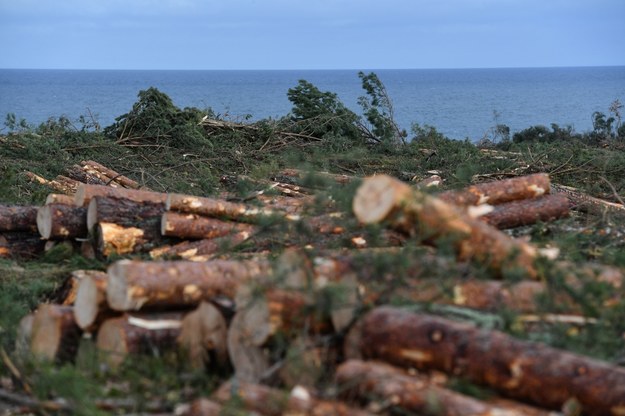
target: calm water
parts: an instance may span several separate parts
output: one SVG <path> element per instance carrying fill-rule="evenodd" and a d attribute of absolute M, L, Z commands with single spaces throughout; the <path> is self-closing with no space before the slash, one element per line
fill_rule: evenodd
<path fill-rule="evenodd" d="M 349 107 L 358 112 L 357 98 L 364 94 L 356 70 L 298 71 L 174 71 L 55 70 L 0 70 L 0 118 L 11 112 L 35 125 L 53 116 L 64 115 L 74 119 L 91 111 L 103 127 L 111 124 L 115 117 L 127 112 L 135 101 L 140 90 L 153 86 L 169 95 L 177 106 L 211 107 L 216 112 L 236 120 L 250 114 L 253 119 L 285 116 L 292 107 L 286 95 L 288 89 L 297 85 L 298 79 L 305 79 L 324 91 L 333 91 Z M 408 130 L 412 123 L 430 124 L 451 138 L 479 140 L 494 123 L 494 111 L 499 114 L 498 121 L 511 127 L 513 132 L 538 124 L 572 125 L 578 133 L 592 129 L 591 116 L 595 110 L 607 113 L 611 102 L 618 99 L 625 104 L 625 67 L 609 67 L 504 69 L 374 70 L 385 85 L 394 104 L 397 122 Z"/>

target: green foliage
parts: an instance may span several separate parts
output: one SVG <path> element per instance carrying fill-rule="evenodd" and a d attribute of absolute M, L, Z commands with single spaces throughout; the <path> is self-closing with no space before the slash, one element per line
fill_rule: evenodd
<path fill-rule="evenodd" d="M 575 133 L 572 126 L 561 127 L 557 124 L 553 123 L 551 125 L 551 132 L 547 127 L 540 125 L 532 126 L 514 134 L 513 137 L 513 142 L 518 143 L 534 141 L 544 142 L 551 141 L 576 140 L 582 140 L 582 135 Z"/>

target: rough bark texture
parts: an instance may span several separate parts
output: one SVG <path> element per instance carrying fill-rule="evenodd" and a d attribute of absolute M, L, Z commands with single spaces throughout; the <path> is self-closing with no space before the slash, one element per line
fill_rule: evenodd
<path fill-rule="evenodd" d="M 544 222 L 553 221 L 557 219 L 568 217 L 569 213 L 569 202 L 565 195 L 557 194 L 555 195 L 548 195 L 541 197 L 505 203 L 493 206 L 492 211 L 478 218 L 479 219 L 499 229 L 504 229 L 533 224 L 537 222 Z"/>
<path fill-rule="evenodd" d="M 201 369 L 208 365 L 212 365 L 215 368 L 225 368 L 228 363 L 227 338 L 227 325 L 226 320 L 218 308 L 207 302 L 202 302 L 195 310 L 187 314 L 182 321 L 181 330 L 177 340 L 178 344 L 186 353 L 191 367 L 197 369 Z"/>
<path fill-rule="evenodd" d="M 61 293 L 60 297 L 63 305 L 74 305 L 81 283 L 87 278 L 92 277 L 96 279 L 104 279 L 107 277 L 106 273 L 98 270 L 75 270 L 71 272 L 69 279 L 67 279 L 60 291 Z"/>
<path fill-rule="evenodd" d="M 253 233 L 257 228 L 249 224 L 238 223 L 230 221 L 225 221 L 214 218 L 193 214 L 183 214 L 175 212 L 164 212 L 161 218 L 161 234 L 165 236 L 178 237 L 190 239 L 209 239 L 218 237 L 222 237 L 241 232 Z"/>
<path fill-rule="evenodd" d="M 247 240 L 253 235 L 248 232 L 244 231 L 227 236 L 210 239 L 206 239 L 195 241 L 185 241 L 172 246 L 159 247 L 150 251 L 150 256 L 155 259 L 162 258 L 180 258 L 195 261 L 207 261 L 215 254 L 226 251 L 230 248 L 242 243 Z"/>
<path fill-rule="evenodd" d="M 100 196 L 94 196 L 88 204 L 87 219 L 87 225 L 90 231 L 98 222 L 111 223 L 126 227 L 131 226 L 135 227 L 139 224 L 156 224 L 165 211 L 165 207 L 164 203 L 156 203 L 147 201 L 141 202 L 125 199 Z"/>
<path fill-rule="evenodd" d="M 497 181 L 480 183 L 458 191 L 449 191 L 443 192 L 437 196 L 445 202 L 461 206 L 479 205 L 487 203 L 493 205 L 519 200 L 539 197 L 544 195 L 550 193 L 550 179 L 548 175 L 543 173 L 535 174 Z"/>
<path fill-rule="evenodd" d="M 99 178 L 103 180 L 108 184 L 118 184 L 125 188 L 137 189 L 141 186 L 137 182 L 117 172 L 94 161 L 83 161 L 80 163 L 82 170 L 91 175 Z"/>
<path fill-rule="evenodd" d="M 224 383 L 214 394 L 211 398 L 220 403 L 226 403 L 234 399 L 240 400 L 242 405 L 245 409 L 257 412 L 263 415 L 271 416 L 292 415 L 323 416 L 360 416 L 369 415 L 370 413 L 356 408 L 350 407 L 341 402 L 321 400 L 314 398 L 304 389 L 294 389 L 290 393 L 262 385 L 237 380 L 236 383 Z"/>
<path fill-rule="evenodd" d="M 75 322 L 72 307 L 53 304 L 43 304 L 35 311 L 32 324 L 31 349 L 33 355 L 43 359 L 54 361 L 64 361 L 73 359 L 77 350 L 80 336 L 80 330 Z"/>
<path fill-rule="evenodd" d="M 74 315 L 77 325 L 86 332 L 95 332 L 101 322 L 113 315 L 113 311 L 109 307 L 106 300 L 106 291 L 108 279 L 108 275 L 103 272 L 92 272 L 82 277 L 79 284 L 74 304 Z"/>
<path fill-rule="evenodd" d="M 19 231 L 17 232 L 4 232 L 0 233 L 0 258 L 34 258 L 42 254 L 45 249 L 46 241 L 41 239 L 40 233 L 26 232 Z"/>
<path fill-rule="evenodd" d="M 74 203 L 78 206 L 87 206 L 91 199 L 97 196 L 103 196 L 121 199 L 126 199 L 138 202 L 165 203 L 168 194 L 163 193 L 122 188 L 116 188 L 109 186 L 96 185 L 80 184 L 76 191 Z"/>
<path fill-rule="evenodd" d="M 81 182 L 59 175 L 55 180 L 48 180 L 42 177 L 31 172 L 28 171 L 23 174 L 30 180 L 49 187 L 55 191 L 62 194 L 73 195 Z"/>
<path fill-rule="evenodd" d="M 100 222 L 94 227 L 95 243 L 95 247 L 98 253 L 105 257 L 115 254 L 123 254 L 148 252 L 156 247 L 171 244 L 172 240 L 179 241 L 171 238 L 162 237 L 158 229 L 158 217 L 155 217 L 150 220 L 145 220 L 135 226 L 123 226 L 113 223 Z"/>
<path fill-rule="evenodd" d="M 46 198 L 45 205 L 51 204 L 55 204 L 74 205 L 74 195 L 61 194 L 57 194 L 53 193 L 52 194 L 48 194 Z"/>
<path fill-rule="evenodd" d="M 0 232 L 15 231 L 24 231 L 37 232 L 37 214 L 39 207 L 35 206 L 2 205 L 0 203 Z"/>
<path fill-rule="evenodd" d="M 370 402 L 374 402 L 370 407 L 383 407 L 382 403 L 389 404 L 399 412 L 414 412 L 418 414 L 440 414 L 452 416 L 489 416 L 506 415 L 510 416 L 519 415 L 547 416 L 549 412 L 536 409 L 532 412 L 522 406 L 512 406 L 492 405 L 468 396 L 455 392 L 431 382 L 426 376 L 417 374 L 409 375 L 400 369 L 381 362 L 353 360 L 349 360 L 338 367 L 335 376 L 341 396 L 347 399 Z"/>
<path fill-rule="evenodd" d="M 123 260 L 115 263 L 108 268 L 109 280 L 107 290 L 108 303 L 113 309 L 122 311 L 137 310 L 143 307 L 182 306 L 198 305 L 202 301 L 221 296 L 234 298 L 238 285 L 267 274 L 270 269 L 269 263 L 261 261 L 235 261 L 217 260 L 203 263 L 186 261 L 143 262 Z"/>
<path fill-rule="evenodd" d="M 166 206 L 167 210 L 201 215 L 234 219 L 240 219 L 248 221 L 255 221 L 264 216 L 279 215 L 281 214 L 278 212 L 241 203 L 236 203 L 218 199 L 178 194 L 169 194 L 167 199 Z"/>
<path fill-rule="evenodd" d="M 408 185 L 386 175 L 380 175 L 366 179 L 358 190 L 353 202 L 353 208 L 357 218 L 364 223 L 390 222 L 391 226 L 406 233 L 416 235 L 425 242 L 437 245 L 443 244 L 452 246 L 460 260 L 473 260 L 487 265 L 495 274 L 500 275 L 507 271 L 521 272 L 535 279 L 537 273 L 533 263 L 537 255 L 537 250 L 529 244 L 515 240 L 490 225 L 470 217 L 451 205 L 439 199 L 412 189 Z"/>
<path fill-rule="evenodd" d="M 176 341 L 180 333 L 182 322 L 183 312 L 173 313 L 142 315 L 127 315 L 106 320 L 101 326 L 98 332 L 96 345 L 104 361 L 113 368 L 117 367 L 131 354 L 146 354 L 176 350 L 177 346 Z"/>
<path fill-rule="evenodd" d="M 86 208 L 60 204 L 49 204 L 39 208 L 36 221 L 39 232 L 44 239 L 86 238 L 88 234 L 86 222 L 87 210 Z"/>
<path fill-rule="evenodd" d="M 468 379 L 475 383 L 487 385 L 508 396 L 532 402 L 542 407 L 558 409 L 571 398 L 577 400 L 585 413 L 593 415 L 619 415 L 625 413 L 625 369 L 586 357 L 548 347 L 542 344 L 517 340 L 501 332 L 481 330 L 473 326 L 422 314 L 416 314 L 389 307 L 380 307 L 367 314 L 356 330 L 361 332 L 355 339 L 360 339 L 360 351 L 365 358 L 380 359 L 394 364 L 425 369 L 436 369 Z"/>

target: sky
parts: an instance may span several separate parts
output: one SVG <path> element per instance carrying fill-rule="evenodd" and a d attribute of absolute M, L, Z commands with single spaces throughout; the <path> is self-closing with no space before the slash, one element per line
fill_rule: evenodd
<path fill-rule="evenodd" d="M 0 68 L 89 69 L 362 69 L 473 68 L 582 66 L 625 65 L 625 0 L 220 0 L 0 0 Z"/>

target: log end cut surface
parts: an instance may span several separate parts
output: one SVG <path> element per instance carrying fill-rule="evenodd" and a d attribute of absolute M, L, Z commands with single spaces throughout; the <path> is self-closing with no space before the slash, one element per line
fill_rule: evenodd
<path fill-rule="evenodd" d="M 132 262 L 128 260 L 122 260 L 115 263 L 108 268 L 107 273 L 109 276 L 107 287 L 107 300 L 110 307 L 115 310 L 122 311 L 130 310 L 134 309 L 130 298 L 128 295 L 128 287 L 125 270 Z"/>
<path fill-rule="evenodd" d="M 411 188 L 397 185 L 404 185 L 387 175 L 380 175 L 367 178 L 358 189 L 353 202 L 353 210 L 358 220 L 364 223 L 375 223 L 383 220 L 397 207 L 398 203 Z"/>
<path fill-rule="evenodd" d="M 52 214 L 50 205 L 44 205 L 38 209 L 36 221 L 38 230 L 40 235 L 45 239 L 50 239 L 52 234 Z"/>

